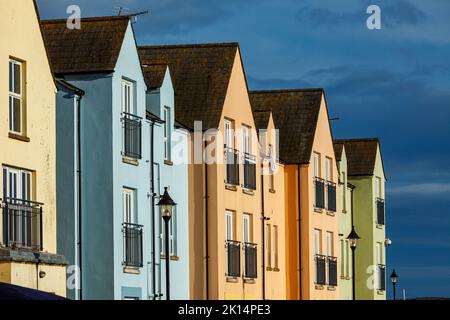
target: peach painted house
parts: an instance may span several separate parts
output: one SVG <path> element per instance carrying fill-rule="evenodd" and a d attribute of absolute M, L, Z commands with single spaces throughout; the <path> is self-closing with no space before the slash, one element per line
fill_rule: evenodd
<path fill-rule="evenodd" d="M 284 173 L 285 165 L 280 160 L 278 156 L 279 152 L 278 148 L 278 135 L 275 126 L 272 113 L 269 111 L 260 111 L 254 110 L 253 114 L 259 134 L 259 141 L 261 149 L 261 157 L 263 165 L 262 186 L 261 195 L 263 199 L 264 232 L 262 242 L 264 249 L 262 252 L 263 266 L 264 272 L 262 281 L 264 289 L 263 294 L 263 299 L 272 300 L 286 300 L 286 284 L 287 280 L 286 268 L 285 231 L 285 196 Z"/>
<path fill-rule="evenodd" d="M 279 155 L 280 161 L 284 163 L 285 211 L 286 276 L 288 280 L 286 289 L 287 299 L 302 299 L 306 300 L 321 299 L 326 300 L 339 299 L 339 291 L 337 277 L 339 273 L 339 253 L 338 248 L 339 219 L 336 213 L 336 185 L 338 181 L 338 174 L 333 147 L 333 142 L 325 96 L 323 89 L 300 89 L 296 90 L 260 91 L 251 92 L 252 108 L 256 111 L 272 111 L 275 127 L 279 129 L 280 149 Z"/>
<path fill-rule="evenodd" d="M 176 120 L 191 131 L 189 154 L 189 223 L 191 299 L 261 299 L 263 295 L 261 276 L 262 272 L 261 253 L 262 248 L 261 195 L 260 165 L 256 132 L 239 46 L 237 43 L 186 45 L 142 47 L 140 53 L 154 64 L 167 64 L 170 68 L 175 90 Z M 201 125 L 200 131 L 192 132 L 197 125 Z M 203 153 L 207 154 L 206 160 L 202 157 Z"/>

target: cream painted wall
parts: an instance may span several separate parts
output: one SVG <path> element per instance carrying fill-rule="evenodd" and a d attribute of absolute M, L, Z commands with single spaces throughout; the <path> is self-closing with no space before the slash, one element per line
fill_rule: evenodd
<path fill-rule="evenodd" d="M 55 114 L 55 96 L 56 90 L 47 57 L 33 0 L 21 0 L 19 6 L 16 0 L 1 0 L 2 19 L 0 19 L 0 36 L 2 44 L 0 48 L 0 145 L 1 149 L 0 158 L 0 164 L 33 171 L 34 200 L 44 203 L 43 212 L 43 251 L 56 254 L 56 192 L 55 185 L 56 181 L 55 154 L 56 143 Z M 24 65 L 25 123 L 25 134 L 29 142 L 9 138 L 9 107 L 8 103 L 9 87 L 9 61 L 10 57 L 23 61 Z M 35 271 L 35 265 L 15 263 L 1 263 L 1 268 L 4 275 L 11 273 L 10 282 L 33 288 L 36 282 L 30 274 Z M 46 269 L 47 276 L 43 282 L 43 290 L 55 292 L 65 296 L 65 267 L 41 267 Z M 3 179 L 0 179 L 0 190 L 3 190 Z M 0 224 L 0 234 L 2 229 Z"/>

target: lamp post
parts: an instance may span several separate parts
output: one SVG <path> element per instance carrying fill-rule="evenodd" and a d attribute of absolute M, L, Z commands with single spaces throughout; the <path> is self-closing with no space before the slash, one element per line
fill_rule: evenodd
<path fill-rule="evenodd" d="M 398 278 L 397 274 L 395 273 L 395 269 L 393 269 L 393 271 L 390 277 L 392 285 L 393 285 L 393 300 L 396 300 L 396 285 Z"/>
<path fill-rule="evenodd" d="M 355 252 L 357 244 L 357 240 L 361 239 L 360 238 L 356 232 L 354 226 L 352 226 L 352 229 L 350 233 L 347 238 L 350 242 L 350 246 L 352 251 L 352 294 L 353 300 L 356 300 L 355 287 L 355 280 L 356 276 L 355 267 Z"/>
<path fill-rule="evenodd" d="M 165 248 L 166 270 L 166 300 L 170 300 L 170 264 L 169 241 L 169 223 L 172 216 L 172 212 L 173 208 L 176 204 L 172 199 L 169 194 L 166 187 L 163 195 L 160 199 L 157 205 L 161 207 L 160 208 L 161 214 L 165 222 Z"/>

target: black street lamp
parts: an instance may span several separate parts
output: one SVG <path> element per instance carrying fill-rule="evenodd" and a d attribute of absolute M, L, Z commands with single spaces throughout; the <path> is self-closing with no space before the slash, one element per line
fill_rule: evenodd
<path fill-rule="evenodd" d="M 396 284 L 398 279 L 398 275 L 395 273 L 395 269 L 393 269 L 393 271 L 390 277 L 392 285 L 393 285 L 393 300 L 396 300 Z"/>
<path fill-rule="evenodd" d="M 169 222 L 172 216 L 173 207 L 177 205 L 172 199 L 168 193 L 166 186 L 163 196 L 160 199 L 157 205 L 161 207 L 160 208 L 161 214 L 165 222 L 165 248 L 166 270 L 166 300 L 170 300 L 170 278 L 169 267 L 170 263 L 169 242 Z"/>
<path fill-rule="evenodd" d="M 356 270 L 355 269 L 355 252 L 357 244 L 357 240 L 361 239 L 360 238 L 356 232 L 354 226 L 352 226 L 352 229 L 350 233 L 347 238 L 350 242 L 350 246 L 352 251 L 352 292 L 353 300 L 356 300 L 355 287 Z"/>

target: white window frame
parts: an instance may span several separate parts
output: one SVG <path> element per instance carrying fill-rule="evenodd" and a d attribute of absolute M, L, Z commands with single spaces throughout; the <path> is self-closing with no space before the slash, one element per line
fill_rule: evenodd
<path fill-rule="evenodd" d="M 226 210 L 225 215 L 225 221 L 226 235 L 225 233 L 226 240 L 230 240 L 233 241 L 234 239 L 234 225 L 233 227 L 234 221 L 234 212 L 230 210 Z"/>
<path fill-rule="evenodd" d="M 242 126 L 242 132 L 243 144 L 242 146 L 244 154 L 251 154 L 251 139 L 250 135 L 251 129 L 250 127 L 244 124 Z"/>
<path fill-rule="evenodd" d="M 331 158 L 327 157 L 326 158 L 326 180 L 330 182 L 331 182 L 332 178 L 332 174 L 331 169 L 332 171 L 331 164 L 331 160 L 332 162 Z"/>
<path fill-rule="evenodd" d="M 171 109 L 165 105 L 164 110 L 164 159 L 166 160 L 170 160 L 171 158 Z"/>
<path fill-rule="evenodd" d="M 136 224 L 136 221 L 137 223 L 135 208 L 135 190 L 133 189 L 124 187 L 122 192 L 123 196 L 122 213 L 123 211 L 123 223 Z"/>
<path fill-rule="evenodd" d="M 377 176 L 375 179 L 376 198 L 382 199 L 382 187 L 381 178 Z"/>
<path fill-rule="evenodd" d="M 3 166 L 3 196 L 7 198 L 12 198 L 20 200 L 33 201 L 33 172 L 23 169 L 18 169 L 6 166 Z M 11 189 L 10 191 L 11 183 L 11 177 L 15 175 L 15 193 L 11 195 Z M 24 177 L 28 177 L 27 181 L 28 187 L 26 192 L 24 189 Z"/>
<path fill-rule="evenodd" d="M 122 112 L 134 115 L 135 110 L 134 105 L 134 83 L 131 81 L 124 79 L 122 79 Z"/>
<path fill-rule="evenodd" d="M 22 135 L 24 131 L 23 129 L 24 123 L 23 92 L 24 79 L 23 68 L 23 62 L 18 61 L 10 58 L 9 63 L 9 71 L 11 75 L 9 79 L 9 124 L 9 131 L 18 135 Z M 18 131 L 14 127 L 14 123 L 15 123 L 14 119 L 15 115 L 14 106 L 14 101 L 15 99 L 19 101 L 19 110 L 20 114 L 19 125 L 20 127 Z M 19 71 L 20 79 L 19 84 L 20 88 L 19 89 L 19 93 L 14 92 L 15 86 L 14 87 L 15 81 L 15 73 L 14 66 L 19 66 Z M 11 70 L 11 65 L 13 66 L 12 71 Z M 11 86 L 13 87 L 11 91 Z"/>
<path fill-rule="evenodd" d="M 272 267 L 272 248 L 271 250 L 272 243 L 271 224 L 266 224 L 265 232 L 266 234 L 266 243 L 267 261 L 267 267 L 270 268 Z"/>
<path fill-rule="evenodd" d="M 272 230 L 272 251 L 273 263 L 273 267 L 276 269 L 278 269 L 278 246 L 278 227 L 277 225 L 273 225 Z"/>
<path fill-rule="evenodd" d="M 315 247 L 315 253 L 316 255 L 320 255 L 322 254 L 322 250 L 321 239 L 322 237 L 321 232 L 322 234 L 321 230 L 317 229 L 314 229 L 314 233 Z"/>
<path fill-rule="evenodd" d="M 224 139 L 225 137 L 224 145 L 229 148 L 234 148 L 233 129 L 233 121 L 229 119 L 224 119 Z"/>
<path fill-rule="evenodd" d="M 243 216 L 243 240 L 244 244 L 247 243 L 252 243 L 251 224 L 251 222 L 252 218 L 250 214 L 244 213 Z"/>
<path fill-rule="evenodd" d="M 319 153 L 315 152 L 314 153 L 314 177 L 320 177 L 320 157 Z"/>
<path fill-rule="evenodd" d="M 334 256 L 333 239 L 334 235 L 333 232 L 327 231 L 326 234 L 327 240 L 326 238 L 327 244 L 327 255 L 328 257 L 332 257 Z"/>
<path fill-rule="evenodd" d="M 268 147 L 269 161 L 269 190 L 275 190 L 275 184 L 274 177 L 275 173 L 272 167 L 272 161 L 276 161 L 275 160 L 273 157 L 273 147 L 270 143 Z"/>
<path fill-rule="evenodd" d="M 169 253 L 170 257 L 176 257 L 177 255 L 177 209 L 175 205 L 172 210 L 172 215 L 169 221 Z M 161 256 L 165 256 L 165 221 L 161 215 L 160 224 L 160 250 Z"/>

